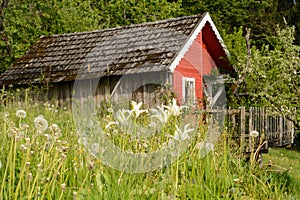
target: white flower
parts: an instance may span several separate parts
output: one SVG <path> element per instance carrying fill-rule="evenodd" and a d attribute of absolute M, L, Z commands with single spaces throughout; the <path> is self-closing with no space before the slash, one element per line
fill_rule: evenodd
<path fill-rule="evenodd" d="M 2 167 L 2 162 L 0 160 L 0 170 Z"/>
<path fill-rule="evenodd" d="M 186 106 L 179 106 L 177 105 L 177 101 L 174 97 L 172 101 L 172 102 L 173 103 L 168 106 L 163 106 L 166 108 L 167 108 L 171 115 L 176 116 L 180 116 L 181 114 L 181 110 L 184 108 L 189 108 Z"/>
<path fill-rule="evenodd" d="M 60 185 L 62 186 L 61 187 L 62 191 L 65 191 L 66 187 L 66 184 L 64 183 Z"/>
<path fill-rule="evenodd" d="M 27 137 L 26 139 L 25 137 L 26 144 L 29 145 L 30 143 L 30 141 L 31 139 Z"/>
<path fill-rule="evenodd" d="M 138 103 L 138 105 L 135 101 L 131 101 L 131 104 L 133 108 L 132 109 L 132 110 L 135 114 L 135 118 L 138 118 L 140 114 L 144 113 L 145 111 L 146 113 L 149 111 L 145 110 L 140 110 L 141 106 L 142 106 L 142 102 Z"/>
<path fill-rule="evenodd" d="M 30 182 L 33 178 L 32 173 L 28 173 L 28 179 Z"/>
<path fill-rule="evenodd" d="M 44 115 L 40 115 L 34 119 L 34 124 L 36 129 L 43 131 L 44 131 L 48 128 L 48 124 L 47 120 L 42 116 Z"/>
<path fill-rule="evenodd" d="M 251 131 L 250 133 L 250 137 L 254 137 L 254 138 L 259 136 L 259 132 L 254 130 L 255 131 Z"/>
<path fill-rule="evenodd" d="M 51 124 L 49 128 L 50 128 L 51 132 L 52 130 L 53 132 L 56 140 L 59 136 L 60 138 L 62 135 L 60 127 L 56 124 L 54 123 L 55 124 Z"/>
<path fill-rule="evenodd" d="M 166 112 L 162 106 L 157 106 L 157 109 L 152 109 L 150 110 L 154 113 L 156 113 L 149 118 L 156 119 L 158 119 L 159 120 L 161 124 L 166 124 L 167 122 L 169 117 L 168 112 Z"/>
<path fill-rule="evenodd" d="M 113 113 L 113 108 L 109 107 L 111 108 L 108 108 L 108 112 L 111 113 Z"/>
<path fill-rule="evenodd" d="M 17 112 L 16 110 L 16 116 L 19 118 L 26 118 L 26 111 L 22 110 L 18 110 Z"/>
<path fill-rule="evenodd" d="M 123 126 L 127 124 L 126 123 L 130 117 L 131 113 L 132 113 L 131 111 L 122 109 L 123 110 L 118 110 L 116 114 L 117 121 L 121 123 L 120 124 Z"/>
<path fill-rule="evenodd" d="M 55 131 L 53 132 L 59 133 L 61 131 L 59 126 L 56 124 L 51 124 L 50 126 L 50 130 Z"/>
<path fill-rule="evenodd" d="M 178 141 L 183 141 L 190 138 L 190 135 L 189 137 L 188 133 L 193 131 L 195 129 L 189 129 L 189 125 L 191 124 L 186 124 L 184 127 L 183 131 L 179 129 L 177 125 L 176 126 L 175 134 L 174 136 L 170 136 L 173 138 Z"/>
<path fill-rule="evenodd" d="M 20 129 L 25 130 L 29 128 L 29 125 L 25 123 L 21 123 L 21 125 Z"/>

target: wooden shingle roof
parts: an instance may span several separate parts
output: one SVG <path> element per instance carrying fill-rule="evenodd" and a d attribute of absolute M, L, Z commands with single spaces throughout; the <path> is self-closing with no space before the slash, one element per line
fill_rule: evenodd
<path fill-rule="evenodd" d="M 116 75 L 150 72 L 154 72 L 166 70 L 172 63 L 183 46 L 201 21 L 204 15 L 190 16 L 128 26 L 88 32 L 43 36 L 11 67 L 4 72 L 0 77 L 0 85 L 37 83 L 42 80 L 49 82 L 71 81 L 75 79 L 79 69 L 83 70 L 81 78 L 91 78 L 99 76 Z"/>

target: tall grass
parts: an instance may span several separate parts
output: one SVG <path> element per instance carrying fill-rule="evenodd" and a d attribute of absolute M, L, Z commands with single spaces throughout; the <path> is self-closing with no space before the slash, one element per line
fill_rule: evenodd
<path fill-rule="evenodd" d="M 144 199 L 292 199 L 295 195 L 290 187 L 290 181 L 288 172 L 271 172 L 270 167 L 266 165 L 261 166 L 244 162 L 244 159 L 239 148 L 230 137 L 230 133 L 224 132 L 212 151 L 203 157 L 200 145 L 202 141 L 205 127 L 199 129 L 196 136 L 192 138 L 193 142 L 182 155 L 178 156 L 175 162 L 160 169 L 145 173 L 132 173 L 116 170 L 104 164 L 99 160 L 90 155 L 86 148 L 78 142 L 79 138 L 75 128 L 70 110 L 47 103 L 42 105 L 29 104 L 25 107 L 12 106 L 8 107 L 2 106 L 0 112 L 1 119 L 0 124 L 0 199 L 7 199 Z M 34 119 L 41 114 L 48 123 L 47 129 L 43 131 L 34 124 Z M 27 114 L 25 118 L 17 117 L 16 112 L 22 108 Z M 118 145 L 131 146 L 130 141 L 125 139 L 117 142 Z"/>

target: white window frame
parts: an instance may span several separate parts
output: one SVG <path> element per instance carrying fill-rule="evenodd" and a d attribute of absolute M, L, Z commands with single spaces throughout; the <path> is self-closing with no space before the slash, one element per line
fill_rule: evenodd
<path fill-rule="evenodd" d="M 194 93 L 193 95 L 194 97 L 192 105 L 189 106 L 195 106 L 196 98 L 196 94 L 195 90 L 196 92 L 195 83 L 195 78 L 189 77 L 182 77 L 182 104 L 186 104 L 186 82 L 192 82 L 193 84 Z"/>

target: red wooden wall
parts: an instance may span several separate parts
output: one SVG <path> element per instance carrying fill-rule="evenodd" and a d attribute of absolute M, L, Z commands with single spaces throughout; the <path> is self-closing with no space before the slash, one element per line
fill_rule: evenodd
<path fill-rule="evenodd" d="M 210 53 L 212 49 L 220 49 L 220 43 L 215 41 L 209 43 L 203 39 L 207 35 L 203 35 L 203 31 L 201 31 L 182 59 L 176 67 L 173 74 L 173 88 L 177 96 L 179 104 L 182 104 L 182 81 L 183 77 L 191 78 L 195 78 L 195 91 L 197 100 L 201 100 L 204 96 L 202 79 L 202 75 L 207 75 L 211 73 L 211 70 L 217 67 L 216 63 L 218 58 L 213 57 L 212 53 Z M 203 29 L 210 28 L 207 23 Z M 219 47 L 214 46 L 219 44 Z M 210 37 L 213 38 L 217 37 Z M 222 56 L 224 55 L 219 55 Z"/>

